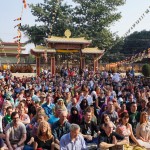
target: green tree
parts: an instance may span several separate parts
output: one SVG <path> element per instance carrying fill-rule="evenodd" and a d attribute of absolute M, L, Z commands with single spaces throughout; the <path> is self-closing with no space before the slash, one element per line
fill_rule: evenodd
<path fill-rule="evenodd" d="M 68 28 L 72 29 L 71 26 L 72 14 L 72 10 L 70 5 L 67 5 L 65 2 L 64 4 L 60 2 L 58 4 L 58 0 L 44 0 L 44 2 L 33 5 L 35 4 L 30 4 L 29 6 L 31 9 L 32 14 L 36 17 L 35 21 L 38 22 L 42 23 L 44 25 L 36 26 L 38 25 L 32 26 L 26 25 L 22 27 L 22 31 L 24 31 L 25 35 L 27 35 L 29 37 L 29 41 L 26 42 L 28 43 L 32 42 L 36 45 L 39 44 L 44 44 L 44 40 L 43 38 L 49 35 L 62 36 L 64 35 L 64 31 Z"/>
<path fill-rule="evenodd" d="M 92 46 L 96 46 L 102 49 L 109 49 L 112 45 L 114 41 L 114 36 L 115 35 L 110 32 L 109 27 L 116 21 L 121 18 L 121 14 L 117 11 L 117 7 L 122 5 L 124 4 L 124 0 L 73 0 L 75 4 L 75 6 L 68 5 L 65 3 L 63 3 L 63 0 L 61 0 L 58 4 L 58 0 L 44 0 L 44 2 L 42 3 L 34 4 L 36 5 L 31 4 L 30 6 L 32 14 L 36 17 L 36 22 L 39 22 L 44 24 L 40 26 L 34 26 L 30 27 L 27 25 L 22 28 L 26 35 L 30 37 L 28 42 L 34 42 L 35 45 L 40 43 L 44 43 L 43 40 L 43 36 L 51 35 L 58 36 L 63 36 L 66 29 L 70 29 L 72 33 L 72 36 L 76 37 L 80 37 L 83 36 L 93 41 Z M 40 36 L 39 37 L 35 39 L 36 34 Z M 42 33 L 41 32 L 40 28 L 43 28 Z M 30 32 L 30 28 L 32 29 Z"/>
<path fill-rule="evenodd" d="M 150 65 L 148 64 L 144 64 L 142 67 L 142 72 L 144 76 L 149 77 L 150 77 Z"/>
<path fill-rule="evenodd" d="M 37 45 L 42 45 L 40 44 L 44 45 L 45 44 L 43 39 L 47 36 L 48 28 L 45 26 L 35 26 L 37 25 L 29 27 L 29 25 L 26 25 L 21 28 L 24 32 L 25 34 L 28 38 L 28 40 L 24 43 L 28 44 L 26 43 L 32 43 L 36 46 Z"/>
<path fill-rule="evenodd" d="M 148 49 L 150 46 L 150 31 L 146 31 L 144 30 L 140 32 L 135 32 L 130 35 L 124 40 L 124 44 L 122 49 L 121 52 L 125 54 L 130 54 L 134 55 Z"/>
<path fill-rule="evenodd" d="M 93 40 L 93 46 L 98 46 L 99 48 L 106 49 L 107 51 L 114 41 L 113 36 L 114 35 L 110 32 L 109 28 L 114 22 L 121 18 L 121 14 L 117 12 L 116 11 L 118 6 L 120 6 L 124 4 L 124 0 L 80 0 L 74 0 L 74 1 L 77 5 L 74 10 L 75 17 L 74 18 L 75 24 L 79 27 L 76 33 L 79 34 L 77 35 L 83 34 L 88 38 Z"/>

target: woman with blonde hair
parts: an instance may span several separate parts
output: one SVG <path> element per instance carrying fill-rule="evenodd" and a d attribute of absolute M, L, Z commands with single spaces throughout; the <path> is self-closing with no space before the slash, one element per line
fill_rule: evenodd
<path fill-rule="evenodd" d="M 39 148 L 50 150 L 54 150 L 54 145 L 53 140 L 54 142 L 54 137 L 53 137 L 49 123 L 45 121 L 43 121 L 39 124 L 37 132 L 37 135 L 34 140 L 34 150 L 39 149 L 37 148 L 41 149 Z"/>
<path fill-rule="evenodd" d="M 41 107 L 39 107 L 36 111 L 36 113 L 34 117 L 32 118 L 31 123 L 31 124 L 35 124 L 33 123 L 37 122 L 38 116 L 40 114 L 46 115 L 45 110 Z M 48 121 L 48 116 L 47 119 Z"/>
<path fill-rule="evenodd" d="M 137 124 L 136 131 L 136 135 L 138 139 L 138 142 L 148 150 L 150 150 L 150 122 L 148 120 L 148 113 L 144 111 L 144 112 L 141 113 L 140 118 L 140 123 Z"/>
<path fill-rule="evenodd" d="M 30 119 L 28 115 L 25 111 L 25 107 L 20 107 L 19 112 L 20 121 L 24 124 L 27 125 L 30 123 Z"/>
<path fill-rule="evenodd" d="M 71 92 L 67 92 L 66 91 L 65 96 L 64 100 L 65 99 L 64 101 L 66 108 L 67 106 L 71 101 L 72 97 Z"/>
<path fill-rule="evenodd" d="M 56 107 L 62 110 L 67 111 L 67 109 L 64 103 L 64 100 L 61 98 L 60 97 L 57 101 L 57 103 L 55 107 Z"/>

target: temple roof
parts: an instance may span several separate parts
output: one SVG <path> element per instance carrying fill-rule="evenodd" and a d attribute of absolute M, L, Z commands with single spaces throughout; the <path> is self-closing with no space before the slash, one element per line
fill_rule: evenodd
<path fill-rule="evenodd" d="M 96 47 L 94 48 L 86 48 L 82 49 L 82 53 L 86 53 L 89 54 L 87 53 L 92 54 L 103 54 L 105 50 L 100 50 Z"/>
<path fill-rule="evenodd" d="M 31 53 L 44 53 L 46 51 L 48 53 L 54 53 L 61 52 L 65 53 L 72 52 L 80 52 L 77 50 L 57 50 L 48 48 L 45 46 L 36 46 L 35 48 L 31 49 Z M 81 53 L 88 54 L 103 54 L 105 50 L 100 50 L 96 47 L 94 48 L 85 48 L 81 50 L 83 52 Z"/>
<path fill-rule="evenodd" d="M 13 51 L 17 53 L 18 45 L 18 43 L 10 42 L 1 42 L 2 47 L 1 45 L 0 50 L 4 49 L 6 52 L 6 53 L 13 52 Z M 25 49 L 26 48 L 21 46 L 25 44 L 24 43 L 20 43 L 21 49 L 21 51 L 24 51 Z"/>
<path fill-rule="evenodd" d="M 50 53 L 56 53 L 56 50 L 54 49 L 49 49 L 45 46 L 37 46 L 31 50 L 36 53 L 44 53 L 46 51 Z"/>
<path fill-rule="evenodd" d="M 48 42 L 55 43 L 77 43 L 86 44 L 90 44 L 91 42 L 91 40 L 87 40 L 83 37 L 77 38 L 73 38 L 59 37 L 51 36 L 50 38 L 46 38 L 47 43 Z"/>

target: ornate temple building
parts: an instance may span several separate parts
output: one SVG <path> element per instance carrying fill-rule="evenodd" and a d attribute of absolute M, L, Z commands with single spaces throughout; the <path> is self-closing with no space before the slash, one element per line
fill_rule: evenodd
<path fill-rule="evenodd" d="M 73 66 L 77 67 L 77 66 L 81 68 L 79 69 L 84 69 L 84 68 L 89 66 L 93 68 L 93 69 L 95 72 L 98 68 L 99 67 L 98 62 L 99 60 L 102 56 L 104 52 L 104 50 L 99 50 L 97 47 L 93 48 L 89 47 L 92 41 L 91 40 L 87 40 L 83 37 L 79 38 L 71 38 L 71 32 L 68 30 L 66 30 L 65 33 L 65 37 L 59 37 L 53 36 L 46 38 L 45 39 L 45 45 L 47 46 L 37 46 L 33 49 L 31 49 L 31 54 L 33 54 L 36 58 L 36 67 L 37 75 L 41 74 L 40 73 L 41 63 L 40 58 L 44 56 L 42 55 L 46 56 L 47 60 L 48 61 L 49 61 L 51 73 L 54 75 L 56 72 L 56 66 L 63 67 L 61 66 L 73 67 Z"/>
<path fill-rule="evenodd" d="M 18 53 L 17 51 L 18 47 L 18 44 L 17 43 L 7 42 L 1 42 L 0 47 L 0 64 L 3 66 L 7 66 L 8 64 L 10 65 L 15 64 L 17 63 L 17 59 L 16 57 Z M 29 55 L 30 54 L 23 54 L 23 51 L 25 51 L 25 48 L 23 47 L 21 47 L 20 62 L 18 63 L 22 63 L 21 64 L 26 62 L 26 60 Z M 23 43 L 20 44 L 23 45 Z M 4 68 L 7 69 L 7 67 Z"/>

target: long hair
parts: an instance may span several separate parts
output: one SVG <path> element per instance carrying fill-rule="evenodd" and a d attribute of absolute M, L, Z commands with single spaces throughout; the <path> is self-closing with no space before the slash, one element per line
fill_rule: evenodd
<path fill-rule="evenodd" d="M 45 114 L 45 110 L 41 107 L 39 107 L 36 112 L 35 116 L 34 116 L 37 121 L 37 119 L 39 114 L 47 115 Z"/>
<path fill-rule="evenodd" d="M 120 117 L 119 123 L 120 122 L 122 125 L 122 119 L 125 117 L 129 118 L 129 116 L 128 112 L 123 112 Z M 128 123 L 125 125 L 128 126 L 130 124 Z"/>
<path fill-rule="evenodd" d="M 76 107 L 72 107 L 71 109 L 70 122 L 73 123 L 80 124 L 81 120 L 81 117 L 79 113 L 77 108 Z M 78 114 L 74 114 L 73 111 L 76 111 L 77 113 Z"/>
<path fill-rule="evenodd" d="M 42 133 L 41 128 L 44 126 L 48 127 L 47 128 L 46 134 L 47 138 L 47 140 L 52 139 L 50 138 L 54 138 L 53 137 L 49 123 L 45 121 L 41 121 L 43 122 L 40 122 L 39 127 L 38 125 L 37 136 L 40 140 L 44 140 L 42 138 Z"/>
<path fill-rule="evenodd" d="M 142 113 L 141 111 L 140 120 L 140 124 L 144 123 L 143 122 L 143 115 L 147 115 L 149 114 L 145 111 L 143 111 Z M 145 121 L 148 122 L 148 119 Z"/>
<path fill-rule="evenodd" d="M 99 113 L 99 118 L 100 118 L 102 114 L 105 110 L 105 109 L 107 106 L 108 105 L 104 103 L 101 108 L 100 112 Z"/>
<path fill-rule="evenodd" d="M 80 106 L 81 110 L 85 110 L 88 106 L 88 103 L 87 99 L 83 99 L 80 104 Z M 85 101 L 86 105 L 84 105 L 84 103 Z"/>

